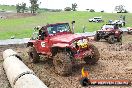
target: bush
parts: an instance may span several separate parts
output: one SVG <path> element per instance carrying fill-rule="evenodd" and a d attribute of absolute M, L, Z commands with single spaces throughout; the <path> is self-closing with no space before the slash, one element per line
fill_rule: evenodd
<path fill-rule="evenodd" d="M 95 10 L 94 9 L 90 9 L 89 12 L 95 12 Z"/>
<path fill-rule="evenodd" d="M 73 9 L 69 7 L 67 7 L 63 9 L 65 10 L 63 11 L 71 11 Z"/>

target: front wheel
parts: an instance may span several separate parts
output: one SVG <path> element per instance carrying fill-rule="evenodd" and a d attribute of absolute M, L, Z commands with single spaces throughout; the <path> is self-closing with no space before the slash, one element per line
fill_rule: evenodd
<path fill-rule="evenodd" d="M 72 71 L 72 63 L 70 54 L 68 52 L 64 52 L 62 51 L 63 52 L 58 52 L 53 58 L 53 62 L 56 72 L 61 75 L 67 75 L 71 73 Z"/>
<path fill-rule="evenodd" d="M 132 32 L 129 31 L 126 33 L 131 34 Z"/>
<path fill-rule="evenodd" d="M 90 44 L 89 47 L 92 53 L 92 55 L 84 58 L 84 60 L 86 63 L 87 64 L 94 64 L 99 60 L 100 56 L 100 54 L 98 50 L 94 45 Z"/>
<path fill-rule="evenodd" d="M 114 35 L 110 35 L 108 38 L 108 42 L 111 44 L 114 44 L 115 43 L 115 39 Z"/>
<path fill-rule="evenodd" d="M 29 59 L 31 63 L 35 63 L 39 62 L 40 57 L 39 56 L 39 55 L 35 49 L 34 47 L 29 46 L 28 55 L 29 55 Z"/>
<path fill-rule="evenodd" d="M 100 39 L 96 33 L 94 39 L 95 41 L 99 41 Z"/>

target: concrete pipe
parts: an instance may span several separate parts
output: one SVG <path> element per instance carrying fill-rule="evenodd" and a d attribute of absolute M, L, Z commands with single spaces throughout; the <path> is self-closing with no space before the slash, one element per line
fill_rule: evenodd
<path fill-rule="evenodd" d="M 47 86 L 43 84 L 42 80 L 41 82 L 39 78 L 32 74 L 27 74 L 23 76 L 18 79 L 15 84 L 14 88 L 47 88 Z"/>
<path fill-rule="evenodd" d="M 17 55 L 17 53 L 10 49 L 8 49 L 3 52 L 4 63 L 3 61 L 3 66 L 7 75 L 7 77 L 12 87 L 13 88 L 47 88 L 46 85 L 44 85 L 42 81 L 34 75 L 34 72 L 27 67 L 21 60 L 18 60 L 20 59 L 16 57 Z"/>
<path fill-rule="evenodd" d="M 3 58 L 5 59 L 10 56 L 11 56 L 15 55 L 13 56 L 17 55 L 17 53 L 11 49 L 8 49 L 4 51 L 3 54 Z"/>

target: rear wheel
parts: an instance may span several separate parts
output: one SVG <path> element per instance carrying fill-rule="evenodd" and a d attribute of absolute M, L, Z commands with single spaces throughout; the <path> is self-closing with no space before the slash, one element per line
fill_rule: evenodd
<path fill-rule="evenodd" d="M 35 63 L 39 62 L 40 57 L 39 56 L 39 55 L 35 49 L 34 47 L 29 46 L 29 52 L 28 50 L 29 59 L 31 63 Z"/>
<path fill-rule="evenodd" d="M 115 43 L 115 39 L 114 35 L 110 35 L 108 38 L 108 42 L 111 44 L 114 44 Z"/>
<path fill-rule="evenodd" d="M 67 75 L 71 73 L 72 71 L 72 63 L 70 54 L 67 52 L 60 52 L 56 54 L 53 58 L 53 62 L 56 72 L 61 75 Z"/>
<path fill-rule="evenodd" d="M 92 51 L 91 50 L 92 54 L 92 55 L 84 58 L 84 61 L 88 64 L 94 64 L 99 60 L 100 56 L 100 54 L 98 50 L 94 45 L 90 44 L 89 47 Z"/>

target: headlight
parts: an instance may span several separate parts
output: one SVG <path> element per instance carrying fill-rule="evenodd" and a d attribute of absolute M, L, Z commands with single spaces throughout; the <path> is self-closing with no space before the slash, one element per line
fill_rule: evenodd
<path fill-rule="evenodd" d="M 71 45 L 72 47 L 83 46 L 88 44 L 88 40 L 86 39 L 80 39 L 82 40 L 74 41 Z"/>
<path fill-rule="evenodd" d="M 83 40 L 79 40 L 77 43 L 78 46 L 83 45 L 88 43 L 88 40 L 86 39 L 81 39 Z"/>
<path fill-rule="evenodd" d="M 83 39 L 83 43 L 88 43 L 88 40 L 87 39 Z"/>
<path fill-rule="evenodd" d="M 118 31 L 114 32 L 117 33 L 118 33 Z"/>
<path fill-rule="evenodd" d="M 107 34 L 111 32 L 107 31 L 105 33 Z"/>

